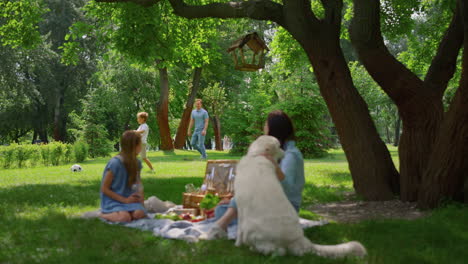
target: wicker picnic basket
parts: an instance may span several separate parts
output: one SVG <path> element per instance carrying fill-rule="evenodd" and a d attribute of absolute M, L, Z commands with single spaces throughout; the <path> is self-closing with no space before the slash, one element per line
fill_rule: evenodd
<path fill-rule="evenodd" d="M 235 174 L 235 169 L 238 162 L 237 160 L 208 160 L 206 167 L 204 181 L 203 183 L 207 186 L 209 186 L 209 189 L 203 193 L 183 193 L 183 208 L 195 208 L 199 209 L 199 204 L 203 199 L 207 193 L 217 194 L 221 199 L 227 197 L 232 197 L 233 193 L 233 183 L 228 181 L 231 174 Z"/>

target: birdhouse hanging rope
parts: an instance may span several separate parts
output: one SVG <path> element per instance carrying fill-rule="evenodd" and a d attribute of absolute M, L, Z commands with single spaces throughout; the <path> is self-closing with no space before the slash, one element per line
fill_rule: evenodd
<path fill-rule="evenodd" d="M 256 71 L 265 67 L 265 56 L 267 51 L 269 50 L 262 38 L 255 32 L 253 32 L 242 37 L 236 41 L 231 45 L 227 51 L 232 54 L 235 65 L 235 70 L 246 71 Z M 247 46 L 246 51 L 243 47 Z"/>

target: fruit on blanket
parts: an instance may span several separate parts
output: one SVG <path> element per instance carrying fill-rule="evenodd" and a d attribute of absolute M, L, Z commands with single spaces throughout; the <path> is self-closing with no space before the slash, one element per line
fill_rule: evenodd
<path fill-rule="evenodd" d="M 183 220 L 187 220 L 189 221 L 193 219 L 193 216 L 189 213 L 184 213 L 186 214 L 181 214 L 180 216 Z"/>
<path fill-rule="evenodd" d="M 154 218 L 157 219 L 169 219 L 175 221 L 181 220 L 181 217 L 178 217 L 180 216 L 174 213 L 170 213 L 168 214 L 156 214 Z"/>
<path fill-rule="evenodd" d="M 193 217 L 195 218 L 190 221 L 194 223 L 196 222 L 199 222 L 205 220 L 205 218 L 201 216 L 195 216 L 197 217 Z"/>

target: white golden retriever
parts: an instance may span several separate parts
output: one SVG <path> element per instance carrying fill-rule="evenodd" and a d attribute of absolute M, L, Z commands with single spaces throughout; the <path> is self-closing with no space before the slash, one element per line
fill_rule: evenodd
<path fill-rule="evenodd" d="M 277 178 L 274 165 L 263 154 L 268 154 L 277 159 L 283 158 L 284 154 L 277 139 L 270 136 L 261 136 L 250 145 L 247 155 L 243 157 L 237 167 L 235 185 L 239 224 L 237 234 L 236 246 L 247 245 L 252 249 L 265 254 L 275 253 L 281 255 L 289 252 L 294 255 L 301 255 L 311 252 L 321 256 L 329 257 L 362 256 L 366 255 L 366 249 L 358 242 L 352 242 L 336 245 L 319 245 L 311 243 L 304 235 L 297 213 L 287 198 Z"/>

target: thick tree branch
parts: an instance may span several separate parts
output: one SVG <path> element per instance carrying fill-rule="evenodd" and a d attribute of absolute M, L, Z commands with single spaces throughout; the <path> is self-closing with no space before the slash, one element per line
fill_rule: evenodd
<path fill-rule="evenodd" d="M 343 6 L 343 0 L 321 0 L 322 5 L 324 6 L 325 12 L 325 20 L 330 23 L 340 27 L 341 26 L 341 22 L 342 16 L 341 14 Z"/>
<path fill-rule="evenodd" d="M 253 0 L 237 2 L 219 3 L 214 3 L 203 5 L 188 5 L 182 0 L 169 0 L 174 10 L 175 14 L 189 19 L 210 17 L 217 18 L 249 18 L 259 20 L 267 20 L 275 22 L 281 25 L 284 25 L 283 10 L 283 5 L 267 0 Z"/>
<path fill-rule="evenodd" d="M 275 3 L 269 0 L 253 0 L 236 2 L 218 3 L 212 3 L 204 5 L 190 5 L 185 3 L 184 0 L 169 0 L 169 1 L 173 8 L 175 14 L 189 19 L 210 17 L 215 18 L 249 18 L 259 20 L 267 20 L 275 22 L 281 25 L 284 24 L 283 17 L 283 7 L 281 4 Z M 94 0 L 97 2 L 130 2 L 147 7 L 151 6 L 161 1 L 162 0 Z"/>
<path fill-rule="evenodd" d="M 131 2 L 145 7 L 149 7 L 155 4 L 156 4 L 162 0 L 94 0 L 97 2 L 105 2 L 112 3 L 127 2 Z"/>
<path fill-rule="evenodd" d="M 425 81 L 426 86 L 433 88 L 442 96 L 447 87 L 448 83 L 456 70 L 456 64 L 459 52 L 463 43 L 463 27 L 459 8 L 458 4 L 450 24 L 446 31 L 444 36 L 439 45 L 436 56 L 433 59 L 424 81 Z"/>
<path fill-rule="evenodd" d="M 423 90 L 424 84 L 421 80 L 394 57 L 385 46 L 380 28 L 380 5 L 379 0 L 354 0 L 354 16 L 350 28 L 350 35 L 352 43 L 356 50 L 362 63 L 373 78 L 392 99 L 398 105 L 409 103 L 413 99 Z"/>

